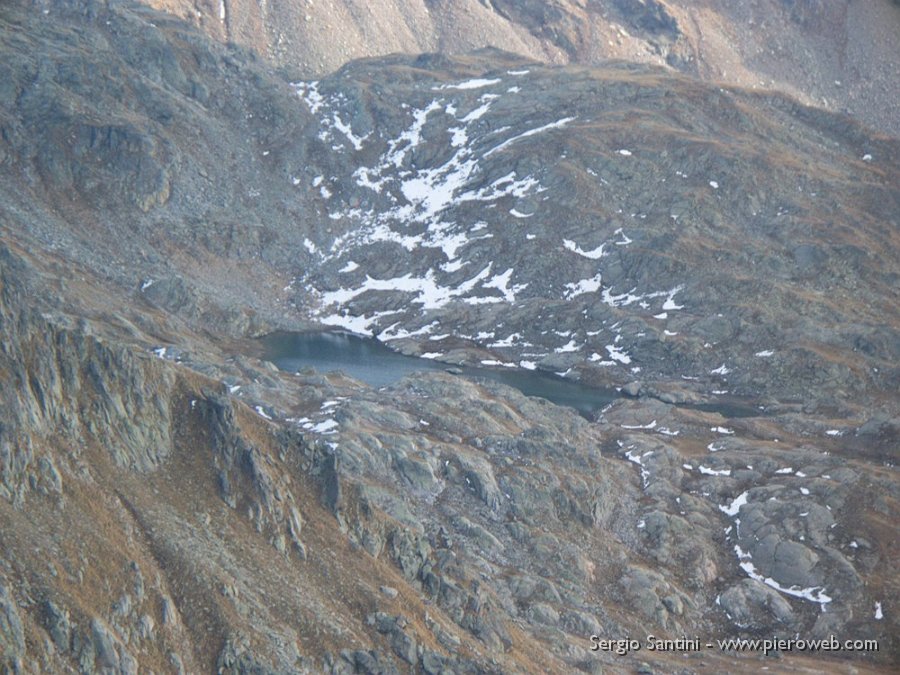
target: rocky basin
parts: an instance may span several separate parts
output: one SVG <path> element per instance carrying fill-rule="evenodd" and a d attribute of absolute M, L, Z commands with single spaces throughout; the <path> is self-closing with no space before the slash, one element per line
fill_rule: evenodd
<path fill-rule="evenodd" d="M 322 80 L 296 80 L 239 47 L 216 43 L 176 18 L 127 2 L 14 1 L 0 8 L 0 596 L 0 669 L 16 672 L 367 672 L 892 672 L 898 661 L 898 477 L 900 350 L 897 139 L 785 96 L 708 84 L 658 68 L 619 62 L 558 68 L 492 49 L 463 56 L 394 56 L 354 62 Z M 331 369 L 279 369 L 256 339 L 273 331 L 350 329 L 437 367 L 374 386 Z M 854 652 L 592 651 L 592 639 L 650 636 L 878 640 L 878 648 Z M 491 379 L 466 377 L 467 367 L 549 378 L 582 391 L 622 390 L 589 416 Z"/>

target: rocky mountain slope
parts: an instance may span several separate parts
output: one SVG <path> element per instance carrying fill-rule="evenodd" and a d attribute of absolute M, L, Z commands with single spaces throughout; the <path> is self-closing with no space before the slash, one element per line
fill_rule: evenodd
<path fill-rule="evenodd" d="M 685 388 L 813 400 L 829 391 L 885 387 L 898 378 L 896 330 L 883 322 L 898 306 L 893 242 L 897 206 L 891 161 L 896 143 L 869 137 L 849 124 L 778 98 L 700 87 L 695 81 L 624 65 L 565 73 L 488 54 L 466 61 L 400 59 L 350 67 L 328 82 L 297 86 L 309 112 L 320 119 L 304 175 L 291 177 L 314 194 L 321 224 L 306 241 L 308 263 L 291 288 L 298 305 L 317 307 L 319 320 L 401 344 L 415 341 L 414 351 L 456 360 L 477 359 L 570 372 L 593 382 L 604 377 L 681 380 Z M 386 101 L 376 91 L 390 87 L 393 95 Z M 451 78 L 433 68 L 455 70 Z"/>
<path fill-rule="evenodd" d="M 321 81 L 287 81 L 242 48 L 214 43 L 189 26 L 138 4 L 13 1 L 0 8 L 0 192 L 0 658 L 5 669 L 23 672 L 749 672 L 888 672 L 898 663 L 898 477 L 898 142 L 843 118 L 776 95 L 709 86 L 662 69 L 618 63 L 601 68 L 553 68 L 493 50 L 464 57 L 396 57 L 358 62 Z M 325 325 L 369 331 L 398 349 L 455 363 L 491 363 L 564 372 L 587 383 L 621 384 L 631 393 L 591 419 L 509 388 L 437 371 L 377 390 L 335 373 L 282 373 L 261 358 L 255 335 Z M 615 637 L 666 636 L 878 639 L 879 650 L 856 653 L 592 652 L 590 636 Z M 736 396 L 760 415 L 732 418 L 680 404 Z"/>
<path fill-rule="evenodd" d="M 278 64 L 295 70 L 303 78 L 321 77 L 355 58 L 396 53 L 439 52 L 461 54 L 478 48 L 496 47 L 548 63 L 600 64 L 610 58 L 664 66 L 714 82 L 786 92 L 807 103 L 848 112 L 875 127 L 900 136 L 900 119 L 896 112 L 900 56 L 900 6 L 890 0 L 871 0 L 867 2 L 804 0 L 756 0 L 749 2 L 670 0 L 553 0 L 547 3 L 505 0 L 421 0 L 260 2 L 256 0 L 146 0 L 152 5 L 192 21 L 213 37 L 246 45 Z"/>

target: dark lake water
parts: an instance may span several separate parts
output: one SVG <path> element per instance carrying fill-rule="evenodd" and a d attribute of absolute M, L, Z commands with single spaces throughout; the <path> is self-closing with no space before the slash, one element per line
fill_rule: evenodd
<path fill-rule="evenodd" d="M 557 404 L 573 408 L 589 419 L 594 418 L 598 411 L 622 395 L 614 389 L 589 387 L 550 373 L 517 369 L 502 369 L 467 367 L 456 368 L 441 362 L 404 355 L 390 349 L 376 340 L 343 333 L 327 332 L 294 333 L 277 332 L 261 338 L 264 358 L 285 371 L 294 372 L 310 367 L 320 372 L 338 371 L 376 387 L 389 385 L 407 375 L 418 372 L 452 369 L 463 376 L 497 382 L 516 388 L 527 396 L 541 397 Z M 727 417 L 744 417 L 762 414 L 755 407 L 745 404 L 723 401 L 719 402 L 684 406 L 712 412 L 718 412 Z"/>
<path fill-rule="evenodd" d="M 390 349 L 376 340 L 342 333 L 274 333 L 262 338 L 265 359 L 274 363 L 282 370 L 294 372 L 310 366 L 319 372 L 338 371 L 376 387 L 389 385 L 412 373 L 426 371 L 445 371 L 450 368 L 464 376 L 497 382 L 516 388 L 525 395 L 545 398 L 557 404 L 574 408 L 584 415 L 590 415 L 621 396 L 615 389 L 600 389 L 585 386 L 550 373 L 517 369 L 501 369 L 466 367 L 457 368 L 441 362 L 404 355 Z"/>

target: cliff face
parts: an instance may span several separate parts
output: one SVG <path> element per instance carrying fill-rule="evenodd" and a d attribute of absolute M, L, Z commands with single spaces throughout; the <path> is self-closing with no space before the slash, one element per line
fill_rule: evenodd
<path fill-rule="evenodd" d="M 263 427 L 245 407 L 237 412 L 219 385 L 152 355 L 93 336 L 88 325 L 64 326 L 27 309 L 19 280 L 26 266 L 4 249 L 2 324 L 3 415 L 0 424 L 3 541 L 2 624 L 0 647 L 3 667 L 14 672 L 136 672 L 148 668 L 165 672 L 227 671 L 317 669 L 309 653 L 321 658 L 324 643 L 297 645 L 298 618 L 317 623 L 316 637 L 339 640 L 344 627 L 327 619 L 326 610 L 348 619 L 354 614 L 349 606 L 324 610 L 310 573 L 296 566 L 308 556 L 301 535 L 306 517 L 319 520 L 321 555 L 318 575 L 331 555 L 339 555 L 347 543 L 318 502 L 318 473 L 332 480 L 321 454 L 297 435 Z M 363 562 L 346 553 L 348 570 Z M 271 603 L 278 597 L 289 598 L 278 608 Z M 369 571 L 366 578 L 374 584 L 380 575 Z"/>
<path fill-rule="evenodd" d="M 851 113 L 874 127 L 899 135 L 900 127 L 893 100 L 898 84 L 896 68 L 900 53 L 895 35 L 900 27 L 900 7 L 888 0 L 860 3 L 811 0 L 768 0 L 750 3 L 716 1 L 700 3 L 677 0 L 629 0 L 525 2 L 470 0 L 385 0 L 377 2 L 257 2 L 253 0 L 148 0 L 148 4 L 190 20 L 215 39 L 237 41 L 305 78 L 320 77 L 357 58 L 398 53 L 444 52 L 458 55 L 478 48 L 495 47 L 548 63 L 600 64 L 609 58 L 665 66 L 712 81 L 790 93 L 808 103 Z"/>
<path fill-rule="evenodd" d="M 784 657 L 774 663 L 783 671 L 888 670 L 898 661 L 897 544 L 898 333 L 897 143 L 851 121 L 777 96 L 713 87 L 641 65 L 554 69 L 496 50 L 463 57 L 395 57 L 358 62 L 319 82 L 286 82 L 248 52 L 213 42 L 171 17 L 125 3 L 15 3 L 0 9 L 0 69 L 0 491 L 0 664 L 19 672 L 559 672 L 652 668 L 665 672 L 756 672 L 759 654 L 592 653 L 589 636 L 791 636 L 880 640 L 880 652 Z M 368 330 L 397 347 L 459 363 L 502 362 L 625 387 L 631 393 L 592 419 L 502 386 L 435 371 L 378 390 L 335 373 L 283 373 L 260 358 L 251 337 L 273 328 L 309 328 L 325 322 Z M 758 417 L 730 418 L 681 404 L 716 400 L 725 389 L 764 409 Z M 645 2 L 645 28 L 666 35 L 671 23 Z M 494 13 L 537 12 L 529 3 L 494 3 Z M 552 24 L 562 6 L 543 4 Z"/>

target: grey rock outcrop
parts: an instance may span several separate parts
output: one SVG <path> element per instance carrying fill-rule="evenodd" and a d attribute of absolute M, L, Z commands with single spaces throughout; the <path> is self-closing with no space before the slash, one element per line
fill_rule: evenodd
<path fill-rule="evenodd" d="M 26 656 L 26 649 L 24 629 L 15 600 L 10 594 L 8 587 L 4 582 L 0 581 L 0 665 L 9 672 L 18 672 L 22 669 Z"/>
<path fill-rule="evenodd" d="M 744 579 L 720 595 L 718 601 L 722 608 L 737 625 L 753 630 L 766 631 L 770 630 L 773 617 L 781 626 L 780 631 L 785 635 L 796 626 L 796 619 L 790 605 L 778 592 L 754 579 Z"/>

